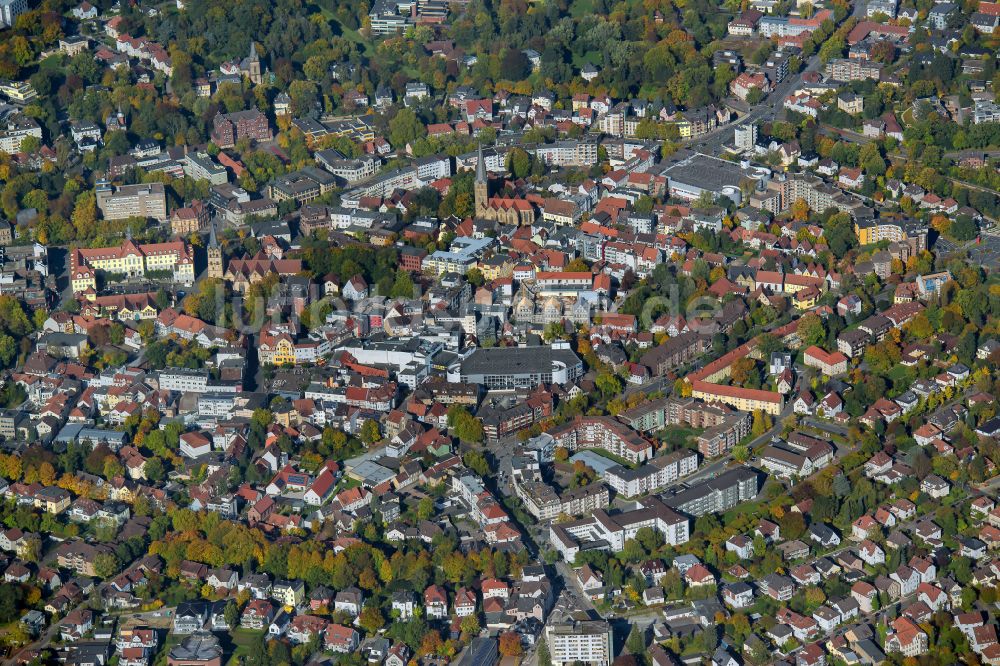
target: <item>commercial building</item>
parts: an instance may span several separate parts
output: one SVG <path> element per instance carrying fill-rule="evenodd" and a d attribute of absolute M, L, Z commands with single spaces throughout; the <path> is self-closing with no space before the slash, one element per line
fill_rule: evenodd
<path fill-rule="evenodd" d="M 728 510 L 741 502 L 747 501 L 756 497 L 758 490 L 758 474 L 748 467 L 740 467 L 723 473 L 719 476 L 688 487 L 673 494 L 664 500 L 665 504 L 675 510 L 695 517 L 710 513 L 716 513 Z"/>
<path fill-rule="evenodd" d="M 451 272 L 463 275 L 476 265 L 485 252 L 493 244 L 494 239 L 488 237 L 482 238 L 462 237 L 456 237 L 447 251 L 438 250 L 424 258 L 422 267 L 425 272 L 431 272 L 437 275 Z"/>
<path fill-rule="evenodd" d="M 604 620 L 596 621 L 573 621 L 554 623 L 546 628 L 546 638 L 553 666 L 566 666 L 577 663 L 610 666 L 613 656 L 613 635 L 611 626 Z"/>
<path fill-rule="evenodd" d="M 96 203 L 104 218 L 108 220 L 119 220 L 134 217 L 151 218 L 163 223 L 168 219 L 166 205 L 165 189 L 162 183 L 151 183 L 114 187 L 106 181 L 99 181 L 96 186 Z"/>
<path fill-rule="evenodd" d="M 481 384 L 492 390 L 511 390 L 519 388 L 533 388 L 543 383 L 567 384 L 582 377 L 584 370 L 582 361 L 568 346 L 557 344 L 549 346 L 479 348 L 466 358 L 448 367 L 448 381 Z"/>
<path fill-rule="evenodd" d="M 714 198 L 725 196 L 738 205 L 743 199 L 741 184 L 749 179 L 758 180 L 763 177 L 765 169 L 759 172 L 746 170 L 737 163 L 698 153 L 695 153 L 676 163 L 669 166 L 661 172 L 667 179 L 667 185 L 670 195 L 691 201 L 699 199 L 703 194 L 708 193 Z"/>

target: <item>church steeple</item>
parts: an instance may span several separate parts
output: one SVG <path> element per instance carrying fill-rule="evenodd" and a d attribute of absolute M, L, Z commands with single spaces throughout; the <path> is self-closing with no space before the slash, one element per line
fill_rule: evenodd
<path fill-rule="evenodd" d="M 224 277 L 224 273 L 222 251 L 217 239 L 215 221 L 213 218 L 210 228 L 210 235 L 207 250 L 207 277 L 221 279 Z"/>
<path fill-rule="evenodd" d="M 217 239 L 215 222 L 214 219 L 211 223 L 210 228 L 209 249 L 218 249 L 219 245 Z"/>
<path fill-rule="evenodd" d="M 251 40 L 249 56 L 243 60 L 241 64 L 242 73 L 247 76 L 253 84 L 258 84 L 262 83 L 263 79 L 260 59 L 256 50 L 255 42 Z"/>
<path fill-rule="evenodd" d="M 474 186 L 475 212 L 478 217 L 483 217 L 489 206 L 489 197 L 488 180 L 481 142 L 477 149 L 477 157 L 476 174 Z"/>

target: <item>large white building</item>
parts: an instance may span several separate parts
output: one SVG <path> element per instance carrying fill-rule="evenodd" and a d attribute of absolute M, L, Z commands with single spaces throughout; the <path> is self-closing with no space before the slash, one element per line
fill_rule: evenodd
<path fill-rule="evenodd" d="M 578 520 L 550 525 L 550 540 L 566 561 L 572 563 L 580 550 L 607 550 L 617 553 L 623 549 L 626 541 L 633 538 L 640 529 L 648 527 L 662 534 L 666 543 L 675 546 L 689 541 L 689 519 L 669 507 L 656 497 L 647 497 L 639 502 L 636 509 L 611 515 L 600 509 L 594 510 L 591 516 Z"/>
<path fill-rule="evenodd" d="M 28 10 L 28 5 L 27 0 L 0 0 L 0 24 L 4 27 L 12 27 L 18 16 Z"/>
<path fill-rule="evenodd" d="M 613 636 L 611 627 L 605 620 L 596 621 L 571 621 L 552 624 L 546 628 L 546 638 L 553 666 L 564 666 L 576 663 L 610 666 L 613 656 Z"/>
<path fill-rule="evenodd" d="M 130 217 L 142 217 L 155 219 L 160 222 L 164 222 L 168 219 L 166 205 L 165 191 L 162 183 L 155 183 L 131 185 L 125 185 L 118 187 L 112 187 L 107 181 L 99 181 L 95 187 L 97 205 L 105 219 L 110 220 L 126 219 Z"/>
<path fill-rule="evenodd" d="M 694 450 L 682 449 L 663 456 L 657 456 L 640 467 L 633 469 L 618 465 L 609 469 L 605 475 L 605 481 L 619 494 L 626 497 L 632 497 L 655 491 L 680 478 L 696 471 L 698 467 L 698 455 Z"/>
<path fill-rule="evenodd" d="M 738 126 L 734 130 L 734 143 L 736 148 L 742 151 L 753 150 L 758 138 L 758 127 L 753 123 L 749 123 Z"/>

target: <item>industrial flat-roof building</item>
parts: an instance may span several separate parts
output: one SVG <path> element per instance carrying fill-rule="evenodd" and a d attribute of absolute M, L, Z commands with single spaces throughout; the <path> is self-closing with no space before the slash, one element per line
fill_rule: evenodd
<path fill-rule="evenodd" d="M 725 196 L 737 204 L 742 202 L 742 194 L 740 185 L 748 179 L 759 181 L 764 178 L 766 169 L 746 169 L 739 164 L 700 153 L 695 153 L 667 167 L 661 173 L 668 178 L 667 186 L 671 196 L 693 201 L 698 199 L 702 194 L 707 192 L 715 198 Z"/>
<path fill-rule="evenodd" d="M 543 383 L 567 384 L 583 376 L 583 362 L 566 344 L 549 346 L 540 346 L 476 349 L 471 355 L 448 368 L 448 381 L 481 384 L 492 390 L 510 390 L 518 388 L 533 388 Z"/>

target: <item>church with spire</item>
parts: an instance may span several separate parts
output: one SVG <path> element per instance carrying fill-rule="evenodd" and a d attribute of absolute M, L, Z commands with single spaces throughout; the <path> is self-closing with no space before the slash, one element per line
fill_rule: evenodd
<path fill-rule="evenodd" d="M 527 200 L 520 198 L 490 196 L 490 186 L 481 143 L 477 150 L 476 175 L 474 185 L 475 217 L 479 218 L 496 221 L 502 224 L 518 226 L 530 225 L 535 221 L 536 215 L 534 206 Z"/>
<path fill-rule="evenodd" d="M 263 76 L 260 59 L 257 53 L 255 43 L 251 40 L 249 55 L 241 61 L 240 66 L 241 73 L 249 79 L 253 84 L 258 85 L 263 83 Z"/>
<path fill-rule="evenodd" d="M 224 273 L 222 250 L 217 238 L 215 220 L 211 222 L 209 241 L 207 249 L 207 277 L 211 278 L 224 279 Z"/>

